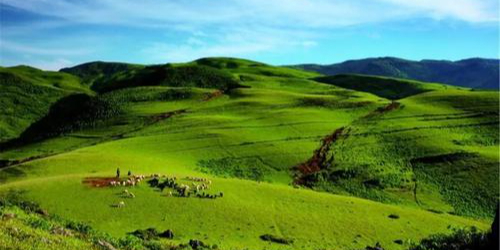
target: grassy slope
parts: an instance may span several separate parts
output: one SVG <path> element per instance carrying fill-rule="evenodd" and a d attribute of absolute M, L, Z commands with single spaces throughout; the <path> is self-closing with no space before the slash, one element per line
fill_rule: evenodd
<path fill-rule="evenodd" d="M 70 236 L 53 233 L 52 229 L 62 228 L 62 225 L 44 219 L 34 214 L 27 213 L 16 207 L 2 207 L 0 210 L 0 215 L 15 215 L 15 218 L 1 218 L 0 229 L 0 249 L 36 249 L 59 250 L 73 250 L 100 249 L 92 245 L 92 243 L 74 236 Z"/>
<path fill-rule="evenodd" d="M 227 59 L 207 59 L 191 63 L 218 67 L 240 79 L 248 88 L 233 90 L 207 102 L 205 96 L 215 90 L 203 89 L 198 94 L 175 100 L 167 100 L 156 97 L 136 99 L 129 95 L 137 89 L 115 91 L 108 93 L 124 100 L 122 115 L 102 125 L 74 131 L 62 136 L 1 153 L 1 159 L 20 159 L 48 153 L 57 153 L 81 147 L 80 149 L 6 168 L 0 172 L 1 190 L 27 189 L 29 198 L 38 202 L 51 213 L 88 223 L 96 228 L 118 236 L 136 229 L 154 226 L 161 230 L 173 229 L 177 236 L 175 241 L 183 242 L 195 238 L 226 248 L 312 249 L 325 248 L 352 249 L 374 244 L 379 241 L 389 249 L 398 249 L 402 247 L 392 242 L 397 239 L 417 240 L 433 233 L 448 231 L 447 226 L 477 225 L 481 228 L 488 226 L 480 221 L 443 214 L 433 213 L 414 207 L 387 205 L 365 200 L 293 188 L 288 185 L 291 181 L 290 168 L 306 160 L 319 145 L 318 141 L 338 127 L 348 126 L 389 101 L 366 93 L 351 91 L 306 80 L 317 75 L 290 69 L 276 68 L 248 61 Z M 188 175 L 207 176 L 214 180 L 213 190 L 225 192 L 224 199 L 206 200 L 164 197 L 144 185 L 134 188 L 137 198 L 126 199 L 127 207 L 120 210 L 109 206 L 123 199 L 119 196 L 120 189 L 93 189 L 82 185 L 82 178 L 90 176 L 111 176 L 117 167 L 137 173 L 151 173 L 158 172 L 181 177 Z M 244 167 L 257 166 L 262 172 L 264 183 L 212 176 L 213 167 L 223 163 L 230 166 L 223 176 L 232 176 Z M 266 233 L 296 239 L 292 246 L 270 244 L 260 240 L 258 236 Z M 149 118 L 180 109 L 187 109 L 186 113 L 152 123 L 147 122 Z M 145 87 L 144 92 L 169 91 L 170 87 Z M 400 219 L 388 219 L 388 214 L 399 214 Z M 371 157 L 369 149 L 359 156 Z M 202 161 L 212 161 L 216 164 L 201 165 Z M 425 108 L 415 105 L 415 109 L 424 112 Z M 403 111 L 414 105 L 409 101 Z M 434 208 L 444 205 L 440 200 Z M 456 90 L 462 94 L 474 93 Z M 490 157 L 497 157 L 490 150 Z M 110 142 L 91 145 L 103 141 Z M 498 142 L 491 147 L 498 147 Z"/>
<path fill-rule="evenodd" d="M 315 78 L 317 81 L 345 88 L 367 92 L 389 99 L 399 99 L 425 92 L 438 90 L 455 89 L 461 89 L 458 87 L 454 87 L 446 85 L 430 83 L 423 83 L 418 81 L 376 76 L 354 75 L 348 75 L 340 74 L 342 75 L 327 76 Z"/>
<path fill-rule="evenodd" d="M 424 93 L 400 100 L 401 106 L 387 113 L 359 120 L 350 126 L 349 135 L 336 143 L 328 153 L 335 158 L 332 162 L 332 167 L 324 174 L 323 178 L 331 181 L 317 185 L 333 192 L 344 192 L 381 201 L 397 201 L 405 203 L 412 203 L 424 208 L 457 213 L 463 215 L 482 217 L 491 217 L 496 206 L 498 194 L 498 172 L 499 152 L 498 129 L 498 92 L 459 90 L 445 90 Z"/>
<path fill-rule="evenodd" d="M 88 89 L 80 84 L 80 80 L 75 76 L 64 73 L 43 71 L 33 68 L 25 66 L 17 66 L 8 68 L 0 67 L 0 103 L 2 107 L 0 111 L 0 141 L 11 139 L 16 137 L 32 123 L 44 116 L 48 111 L 51 105 L 61 98 L 74 93 L 91 93 Z"/>
<path fill-rule="evenodd" d="M 98 62 L 91 62 L 83 64 L 68 68 L 64 68 L 59 71 L 64 72 L 77 76 L 82 79 L 82 83 L 88 86 L 92 87 L 108 81 L 113 75 L 121 73 L 128 71 L 136 71 L 140 70 L 145 67 L 141 65 L 121 63 L 104 62 L 96 61 Z"/>
<path fill-rule="evenodd" d="M 123 88 L 143 86 L 159 86 L 182 87 L 214 88 L 224 90 L 234 88 L 239 86 L 237 81 L 229 74 L 223 71 L 213 67 L 209 67 L 201 64 L 170 64 L 145 66 L 124 64 L 112 63 L 92 63 L 80 65 L 69 69 L 62 69 L 66 72 L 70 72 L 82 77 L 83 81 L 91 86 L 92 89 L 98 92 L 107 92 Z"/>

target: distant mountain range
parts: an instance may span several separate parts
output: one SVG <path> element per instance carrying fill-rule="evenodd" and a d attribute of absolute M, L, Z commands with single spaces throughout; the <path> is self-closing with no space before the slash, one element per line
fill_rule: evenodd
<path fill-rule="evenodd" d="M 362 74 L 384 76 L 412 79 L 429 82 L 436 82 L 465 87 L 487 89 L 499 89 L 499 76 L 500 60 L 496 59 L 490 59 L 474 58 L 457 61 L 435 60 L 428 60 L 414 61 L 390 57 L 383 57 L 379 58 L 370 58 L 358 60 L 351 60 L 340 63 L 327 65 L 311 64 L 304 64 L 291 66 L 291 67 L 301 69 L 318 72 L 326 75 L 349 74 Z"/>

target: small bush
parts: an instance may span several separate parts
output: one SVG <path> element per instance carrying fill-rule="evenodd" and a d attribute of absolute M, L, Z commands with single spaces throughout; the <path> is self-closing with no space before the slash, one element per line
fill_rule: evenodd
<path fill-rule="evenodd" d="M 284 244 L 288 245 L 293 243 L 293 240 L 289 239 L 283 238 L 269 234 L 265 234 L 260 236 L 260 239 L 264 241 L 268 241 L 280 244 Z"/>
<path fill-rule="evenodd" d="M 131 233 L 130 234 L 134 236 L 143 240 L 154 240 L 159 238 L 159 232 L 154 228 L 147 228 L 149 229 L 141 230 L 139 229 Z"/>
<path fill-rule="evenodd" d="M 433 235 L 426 239 L 424 239 L 417 245 L 411 247 L 410 250 L 469 250 L 467 249 L 482 250 L 493 249 L 493 242 L 490 242 L 488 234 L 483 232 L 478 231 L 475 227 L 473 227 L 466 229 L 454 229 L 454 233 L 450 235 L 444 234 L 439 234 Z"/>
<path fill-rule="evenodd" d="M 89 225 L 81 223 L 71 221 L 67 223 L 66 222 L 66 227 L 73 230 L 84 234 L 88 234 L 91 233 L 92 229 Z"/>
<path fill-rule="evenodd" d="M 388 217 L 392 219 L 398 219 L 401 217 L 399 215 L 395 214 L 390 214 Z"/>

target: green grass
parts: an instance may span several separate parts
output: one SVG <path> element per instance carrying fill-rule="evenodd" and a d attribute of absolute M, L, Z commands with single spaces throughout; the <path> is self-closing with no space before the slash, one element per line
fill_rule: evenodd
<path fill-rule="evenodd" d="M 404 98 L 413 95 L 436 90 L 457 89 L 461 88 L 447 85 L 430 83 L 425 83 L 417 81 L 377 76 L 349 75 L 340 74 L 332 76 L 320 77 L 315 78 L 317 81 L 330 84 L 341 87 L 361 91 L 372 93 L 381 97 L 393 100 Z"/>
<path fill-rule="evenodd" d="M 182 87 L 191 87 L 208 88 L 224 90 L 228 90 L 233 88 L 240 87 L 237 81 L 229 74 L 223 71 L 211 67 L 195 65 L 183 65 L 173 66 L 168 64 L 166 65 L 148 66 L 142 69 L 122 72 L 115 74 L 107 80 L 91 86 L 99 92 L 105 92 L 122 88 L 136 87 L 141 86 L 159 86 Z"/>
<path fill-rule="evenodd" d="M 70 237 L 52 233 L 51 230 L 56 228 L 58 225 L 50 224 L 45 220 L 39 218 L 39 216 L 28 214 L 16 207 L 7 207 L 1 209 L 2 214 L 12 214 L 17 217 L 10 219 L 3 218 L 0 224 L 0 248 L 5 249 L 49 249 L 53 250 L 94 249 L 99 249 L 90 242 L 73 237 Z"/>
<path fill-rule="evenodd" d="M 316 177 L 319 188 L 338 193 L 347 193 L 371 199 L 389 202 L 411 203 L 422 208 L 457 213 L 463 215 L 479 217 L 491 217 L 498 201 L 498 112 L 498 93 L 485 91 L 444 90 L 424 93 L 400 100 L 401 106 L 387 113 L 362 119 L 352 124 L 349 131 L 343 139 L 335 143 L 328 154 L 335 159 L 331 161 L 331 167 Z M 458 155 L 458 157 L 446 157 L 449 155 Z"/>
<path fill-rule="evenodd" d="M 199 67 L 231 79 L 244 88 L 227 89 L 221 95 L 219 84 L 199 85 L 188 81 L 181 87 L 159 84 L 142 83 L 88 96 L 89 100 L 99 100 L 95 109 L 83 109 L 86 105 L 67 105 L 69 113 L 57 112 L 38 122 L 45 125 L 35 131 L 44 133 L 60 126 L 70 128 L 0 152 L 0 160 L 15 163 L 0 170 L 0 191 L 26 190 L 25 198 L 36 202 L 53 214 L 90 225 L 98 230 L 119 238 L 138 229 L 155 228 L 160 231 L 171 229 L 176 236 L 171 242 L 177 245 L 195 239 L 227 249 L 360 249 L 379 242 L 387 249 L 403 249 L 434 233 L 451 233 L 448 227 L 476 226 L 487 230 L 498 194 L 498 170 L 493 167 L 498 161 L 498 136 L 494 123 L 498 123 L 498 92 L 484 92 L 415 83 L 423 91 L 411 92 L 411 96 L 398 100 L 399 106 L 393 109 L 380 109 L 392 102 L 367 91 L 362 92 L 312 81 L 318 74 L 231 58 L 207 58 L 184 64 L 169 65 L 173 68 Z M 177 176 L 185 183 L 184 176 L 202 176 L 213 180 L 211 192 L 224 192 L 224 198 L 210 199 L 168 197 L 144 184 L 129 189 L 136 195 L 135 199 L 122 198 L 123 188 L 92 188 L 82 183 L 85 177 L 111 177 L 119 166 L 123 173 L 130 169 L 135 174 L 158 173 Z M 328 156 L 334 156 L 331 164 L 311 178 L 313 190 L 292 185 L 295 174 L 294 167 L 307 161 L 321 145 L 321 139 L 343 126 L 346 133 L 328 149 Z M 293 240 L 290 245 L 260 239 L 262 235 L 271 235 L 273 239 Z M 444 158 L 438 156 L 462 152 L 465 158 Z M 127 206 L 119 209 L 110 206 L 124 200 Z M 127 71 L 115 75 L 129 74 L 133 80 L 135 72 Z M 119 110 L 111 116 L 104 115 L 110 110 Z M 445 162 L 427 160 L 437 156 Z M 393 240 L 404 240 L 404 245 L 395 244 Z M 359 76 L 359 81 L 364 82 L 367 78 Z M 398 220 L 388 217 L 397 214 Z"/>
<path fill-rule="evenodd" d="M 91 94 L 90 90 L 84 86 L 80 85 L 80 79 L 74 76 L 64 73 L 43 71 L 25 66 L 17 66 L 8 68 L 0 67 L 0 107 L 0 142 L 15 138 L 32 123 L 38 120 L 46 114 L 49 110 L 50 106 L 65 96 L 77 93 L 84 93 Z"/>
<path fill-rule="evenodd" d="M 109 62 L 105 62 L 97 61 L 83 64 L 68 68 L 64 68 L 59 71 L 68 73 L 79 77 L 84 85 L 89 86 L 94 89 L 98 85 L 108 81 L 112 77 L 117 74 L 122 73 L 128 71 L 132 71 L 141 70 L 145 66 L 134 64 L 119 63 Z"/>

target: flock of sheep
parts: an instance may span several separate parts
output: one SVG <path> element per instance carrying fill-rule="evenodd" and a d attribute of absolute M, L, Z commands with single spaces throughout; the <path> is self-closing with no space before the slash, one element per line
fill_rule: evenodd
<path fill-rule="evenodd" d="M 147 177 L 143 175 L 139 175 L 137 176 L 129 176 L 129 178 L 125 181 L 112 181 L 108 184 L 111 186 L 134 186 L 139 183 Z"/>
<path fill-rule="evenodd" d="M 144 180 L 148 179 L 147 182 L 152 188 L 158 188 L 162 193 L 165 188 L 171 188 L 173 191 L 168 191 L 167 196 L 174 196 L 174 191 L 180 197 L 190 197 L 192 194 L 199 198 L 205 198 L 214 199 L 219 197 L 223 197 L 223 193 L 215 194 L 207 194 L 201 191 L 209 189 L 212 181 L 206 178 L 187 176 L 185 179 L 193 182 L 191 184 L 177 183 L 177 177 L 169 177 L 165 175 L 156 174 L 152 174 L 148 176 L 142 175 L 129 175 L 128 180 L 118 181 L 110 181 L 109 185 L 113 187 L 118 186 L 135 186 Z M 135 194 L 126 189 L 123 192 L 123 196 L 129 198 L 135 198 Z M 121 201 L 113 206 L 116 207 L 121 208 L 125 206 L 125 201 Z"/>

